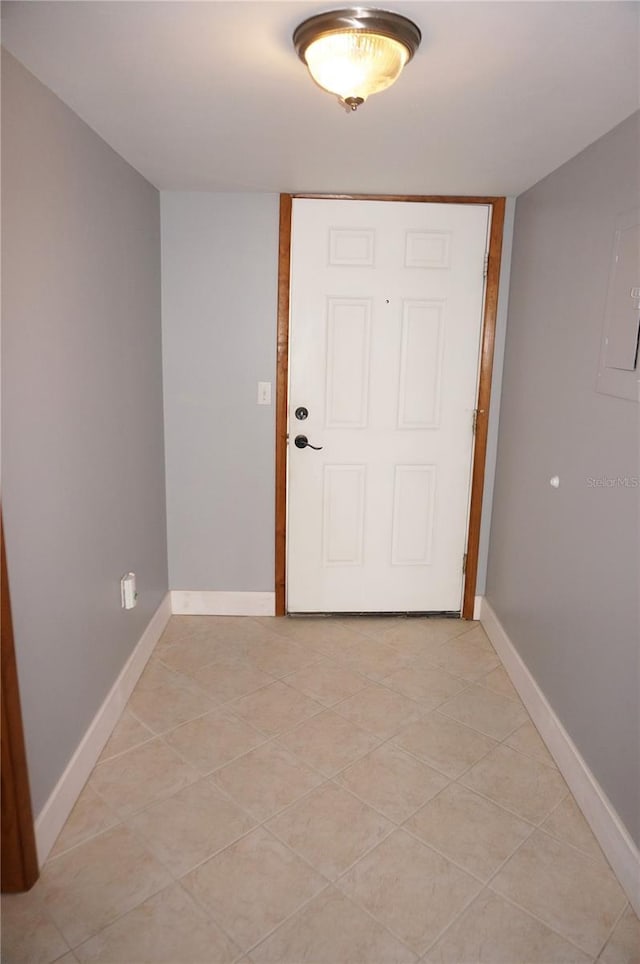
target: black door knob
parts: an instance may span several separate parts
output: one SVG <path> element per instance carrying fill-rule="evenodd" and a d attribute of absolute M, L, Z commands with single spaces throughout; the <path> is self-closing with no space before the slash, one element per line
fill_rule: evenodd
<path fill-rule="evenodd" d="M 308 410 L 305 406 L 301 406 L 295 409 L 295 415 L 296 419 L 301 420 L 305 420 L 308 416 Z"/>
<path fill-rule="evenodd" d="M 323 446 L 315 446 L 311 444 L 308 440 L 307 436 L 301 434 L 296 436 L 294 440 L 294 443 L 297 448 L 302 449 L 309 447 L 315 450 L 321 450 Z"/>

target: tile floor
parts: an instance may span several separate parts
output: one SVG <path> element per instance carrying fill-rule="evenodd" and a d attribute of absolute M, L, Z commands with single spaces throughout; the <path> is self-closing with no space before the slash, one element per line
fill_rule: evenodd
<path fill-rule="evenodd" d="M 208 964 L 437 964 L 563 964 L 567 962 L 640 962 L 640 925 L 480 626 L 455 620 L 406 618 L 289 618 L 173 617 L 31 893 L 3 898 L 3 962 L 39 964 L 82 962 Z"/>

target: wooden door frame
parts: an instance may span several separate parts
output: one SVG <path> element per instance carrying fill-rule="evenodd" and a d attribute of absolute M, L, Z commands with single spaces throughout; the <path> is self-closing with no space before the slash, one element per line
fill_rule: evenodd
<path fill-rule="evenodd" d="M 2 677 L 1 750 L 2 777 L 1 833 L 2 853 L 1 866 L 1 891 L 10 893 L 25 891 L 32 887 L 39 875 L 24 739 L 17 674 L 3 526 L 0 513 L 1 572 L 0 577 L 1 611 L 1 673 Z"/>
<path fill-rule="evenodd" d="M 396 201 L 422 203 L 484 205 L 491 209 L 488 261 L 480 352 L 476 426 L 473 449 L 473 461 L 462 610 L 462 618 L 473 619 L 477 574 L 492 375 L 505 208 L 505 197 L 359 195 L 280 194 L 278 285 L 276 407 L 275 552 L 275 615 L 286 615 L 286 529 L 287 507 L 287 441 L 289 346 L 291 225 L 293 199 L 307 199 Z"/>

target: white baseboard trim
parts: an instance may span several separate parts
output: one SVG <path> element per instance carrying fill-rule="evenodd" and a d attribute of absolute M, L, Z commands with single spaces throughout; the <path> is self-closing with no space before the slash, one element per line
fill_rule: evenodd
<path fill-rule="evenodd" d="M 115 726 L 151 654 L 171 615 L 170 596 L 168 592 L 146 628 L 117 679 L 87 730 L 61 777 L 35 821 L 35 833 L 38 858 L 40 866 L 44 863 Z"/>
<path fill-rule="evenodd" d="M 482 598 L 480 619 L 488 636 L 501 659 L 507 672 L 589 824 L 636 913 L 640 915 L 640 853 L 612 804 L 592 773 L 517 651 L 487 599 Z"/>
<path fill-rule="evenodd" d="M 481 612 L 482 602 L 484 597 L 479 595 L 475 595 L 474 599 L 473 620 L 480 620 L 481 616 Z"/>
<path fill-rule="evenodd" d="M 275 592 L 195 591 L 171 590 L 171 607 L 173 615 L 218 615 L 241 616 L 273 616 L 275 612 Z"/>

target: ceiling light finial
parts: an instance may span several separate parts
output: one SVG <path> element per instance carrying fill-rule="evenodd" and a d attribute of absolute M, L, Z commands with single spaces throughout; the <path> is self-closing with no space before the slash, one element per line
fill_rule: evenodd
<path fill-rule="evenodd" d="M 348 112 L 355 112 L 368 96 L 385 89 L 395 82 L 404 67 L 413 57 L 421 41 L 421 32 L 413 22 L 398 14 L 386 11 L 359 7 L 326 12 L 311 18 L 298 25 L 293 36 L 293 42 L 299 57 L 307 66 L 311 75 L 319 86 L 337 96 Z"/>

